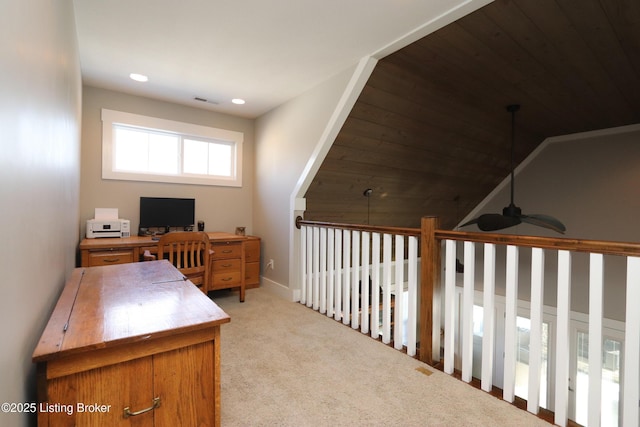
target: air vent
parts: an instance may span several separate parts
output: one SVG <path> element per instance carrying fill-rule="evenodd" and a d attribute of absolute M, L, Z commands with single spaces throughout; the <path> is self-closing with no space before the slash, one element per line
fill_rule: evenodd
<path fill-rule="evenodd" d="M 208 103 L 215 105 L 218 105 L 219 103 L 217 101 L 211 100 L 204 98 L 196 96 L 193 99 L 196 101 Z"/>

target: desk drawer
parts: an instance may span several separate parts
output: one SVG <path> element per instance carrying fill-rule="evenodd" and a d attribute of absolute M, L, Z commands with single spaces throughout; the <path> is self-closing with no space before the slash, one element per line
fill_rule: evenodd
<path fill-rule="evenodd" d="M 97 251 L 89 253 L 89 266 L 99 266 L 119 264 L 130 263 L 134 262 L 133 257 L 133 250 L 108 250 L 104 251 Z"/>
<path fill-rule="evenodd" d="M 227 242 L 225 243 L 214 243 L 211 247 L 214 252 L 211 258 L 215 260 L 219 259 L 236 258 L 240 259 L 242 256 L 242 242 Z"/>
<path fill-rule="evenodd" d="M 235 286 L 239 286 L 241 284 L 242 274 L 239 270 L 234 272 L 231 272 L 213 273 L 212 284 L 213 289 L 222 289 Z"/>
<path fill-rule="evenodd" d="M 213 260 L 213 270 L 214 274 L 225 272 L 241 272 L 241 259 L 224 259 L 222 260 Z"/>

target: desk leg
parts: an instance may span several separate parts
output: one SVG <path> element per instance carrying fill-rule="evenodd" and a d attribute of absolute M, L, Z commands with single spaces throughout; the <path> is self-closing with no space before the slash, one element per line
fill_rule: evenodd
<path fill-rule="evenodd" d="M 220 359 L 221 355 L 220 330 L 220 326 L 216 326 L 214 332 L 214 406 L 214 422 L 215 426 L 221 426 L 221 382 L 220 378 L 221 372 L 221 361 Z"/>

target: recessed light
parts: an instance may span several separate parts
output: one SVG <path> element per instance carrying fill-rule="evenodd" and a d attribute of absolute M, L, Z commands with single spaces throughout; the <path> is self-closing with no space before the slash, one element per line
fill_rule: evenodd
<path fill-rule="evenodd" d="M 129 77 L 133 80 L 135 81 L 142 82 L 146 82 L 148 81 L 148 77 L 145 75 L 135 73 L 131 73 Z"/>
<path fill-rule="evenodd" d="M 232 99 L 232 103 L 239 105 L 245 104 L 245 100 L 238 98 L 234 98 L 236 99 Z"/>

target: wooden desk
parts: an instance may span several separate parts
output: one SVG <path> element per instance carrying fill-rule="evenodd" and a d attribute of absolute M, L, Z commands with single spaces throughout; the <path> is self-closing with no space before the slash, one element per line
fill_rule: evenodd
<path fill-rule="evenodd" d="M 255 288 L 259 286 L 260 261 L 260 238 L 253 236 L 241 236 L 224 232 L 208 232 L 212 247 L 215 252 L 212 258 L 210 281 L 202 289 L 205 293 L 212 290 L 231 288 L 240 288 L 241 300 L 244 300 L 244 290 L 248 288 Z M 138 262 L 146 249 L 155 252 L 158 243 L 149 236 L 134 236 L 127 238 L 107 238 L 83 239 L 79 246 L 81 254 L 81 266 L 85 267 Z"/>
<path fill-rule="evenodd" d="M 167 261 L 148 262 L 75 269 L 67 283 L 33 354 L 33 361 L 38 364 L 38 426 L 102 425 L 131 426 L 220 425 L 220 325 L 230 321 L 229 316 L 187 280 Z"/>

